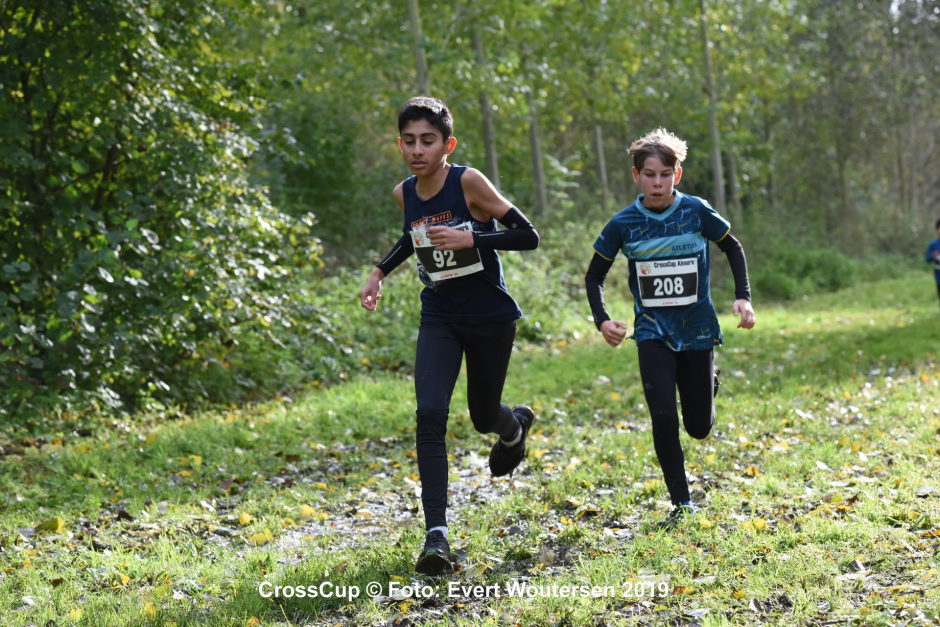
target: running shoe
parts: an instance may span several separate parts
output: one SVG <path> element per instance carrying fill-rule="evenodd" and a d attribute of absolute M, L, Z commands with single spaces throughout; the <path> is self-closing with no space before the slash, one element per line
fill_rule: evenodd
<path fill-rule="evenodd" d="M 679 526 L 683 519 L 694 514 L 696 510 L 694 506 L 684 505 L 680 505 L 674 507 L 664 521 L 661 521 L 655 525 L 658 530 L 673 530 Z"/>
<path fill-rule="evenodd" d="M 534 412 L 528 406 L 519 404 L 513 407 L 512 411 L 519 423 L 521 430 L 521 436 L 519 442 L 512 446 L 507 446 L 500 440 L 492 447 L 489 458 L 489 466 L 494 477 L 500 477 L 512 473 L 518 466 L 524 458 L 526 453 L 526 438 L 535 418 Z"/>
<path fill-rule="evenodd" d="M 423 575 L 436 576 L 453 571 L 453 557 L 450 551 L 448 540 L 440 530 L 434 530 L 427 534 L 424 547 L 415 565 L 416 572 Z"/>

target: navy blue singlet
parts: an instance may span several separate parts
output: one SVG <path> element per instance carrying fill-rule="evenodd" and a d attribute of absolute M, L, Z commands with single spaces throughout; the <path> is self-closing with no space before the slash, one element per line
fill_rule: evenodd
<path fill-rule="evenodd" d="M 522 312 L 507 290 L 499 257 L 495 250 L 480 249 L 479 252 L 484 269 L 474 274 L 433 282 L 419 261 L 418 266 L 419 275 L 425 286 L 421 293 L 421 322 L 448 322 L 471 323 L 509 321 L 522 318 Z M 417 228 L 436 226 L 453 226 L 468 222 L 474 232 L 492 232 L 496 230 L 496 219 L 481 222 L 472 217 L 467 205 L 461 183 L 465 166 L 451 165 L 442 189 L 430 199 L 423 200 L 418 197 L 415 187 L 417 180 L 414 175 L 403 182 L 404 218 L 403 232 L 408 233 Z"/>

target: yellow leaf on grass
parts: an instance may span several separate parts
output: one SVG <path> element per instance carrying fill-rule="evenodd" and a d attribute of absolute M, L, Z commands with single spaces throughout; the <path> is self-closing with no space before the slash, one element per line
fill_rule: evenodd
<path fill-rule="evenodd" d="M 180 473 L 181 476 L 186 477 L 190 477 L 192 476 L 192 472 L 191 471 L 183 469 Z"/>
<path fill-rule="evenodd" d="M 313 484 L 315 488 L 322 490 L 326 490 L 327 488 L 327 484 L 322 482 L 318 482 Z"/>
<path fill-rule="evenodd" d="M 621 396 L 619 393 L 615 392 L 610 392 L 610 396 L 613 401 L 618 402 L 621 400 Z"/>
<path fill-rule="evenodd" d="M 767 524 L 765 519 L 761 518 L 756 518 L 751 521 L 752 525 L 755 530 L 762 530 L 766 529 Z"/>
<path fill-rule="evenodd" d="M 115 585 L 126 585 L 130 583 L 130 578 L 119 571 L 114 571 L 118 578 L 115 581 Z M 120 583 L 117 582 L 120 581 Z"/>
<path fill-rule="evenodd" d="M 63 519 L 59 517 L 55 517 L 55 518 L 45 521 L 36 526 L 34 530 L 37 535 L 44 533 L 62 533 L 65 529 L 65 525 Z"/>
<path fill-rule="evenodd" d="M 717 457 L 716 453 L 712 453 L 708 455 L 706 455 L 703 459 L 703 461 L 707 464 L 714 464 L 716 461 Z"/>
<path fill-rule="evenodd" d="M 201 466 L 202 462 L 202 457 L 198 455 L 191 455 L 187 458 L 190 460 L 192 466 L 195 467 Z"/>
<path fill-rule="evenodd" d="M 745 469 L 745 474 L 750 475 L 748 476 L 756 477 L 760 475 L 760 470 L 753 466 L 750 466 Z"/>
<path fill-rule="evenodd" d="M 147 434 L 146 439 L 146 443 L 148 444 L 152 444 L 155 440 L 157 436 L 156 432 L 152 432 Z"/>
<path fill-rule="evenodd" d="M 81 620 L 83 615 L 81 608 L 74 608 L 69 611 L 68 616 L 69 620 L 73 622 L 77 622 Z"/>
<path fill-rule="evenodd" d="M 730 595 L 734 599 L 740 599 L 745 597 L 746 593 L 742 590 L 736 590 Z"/>
<path fill-rule="evenodd" d="M 253 516 L 246 512 L 242 512 L 239 517 L 239 525 L 246 526 L 253 522 L 254 520 Z"/>
<path fill-rule="evenodd" d="M 259 546 L 266 544 L 273 540 L 273 535 L 267 527 L 266 527 L 263 533 L 259 532 L 252 535 L 247 540 L 252 544 Z"/>
<path fill-rule="evenodd" d="M 714 523 L 711 521 L 703 519 L 702 519 L 698 521 L 700 526 L 703 528 L 710 528 L 714 527 Z"/>
<path fill-rule="evenodd" d="M 259 625 L 260 625 L 260 620 L 256 617 L 252 617 L 246 622 L 246 627 L 255 627 Z"/>
<path fill-rule="evenodd" d="M 148 602 L 141 608 L 140 613 L 141 615 L 150 619 L 154 619 L 156 617 L 157 611 L 156 607 L 152 603 Z"/>
<path fill-rule="evenodd" d="M 303 520 L 316 516 L 316 510 L 312 507 L 306 504 L 301 506 L 300 515 L 300 519 Z"/>

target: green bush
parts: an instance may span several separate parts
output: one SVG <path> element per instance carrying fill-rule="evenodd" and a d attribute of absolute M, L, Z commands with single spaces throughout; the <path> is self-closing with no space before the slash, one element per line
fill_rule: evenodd
<path fill-rule="evenodd" d="M 192 375 L 205 364 L 224 361 L 240 339 L 262 337 L 256 329 L 284 323 L 292 314 L 292 297 L 282 290 L 295 272 L 316 263 L 319 252 L 312 215 L 286 216 L 272 206 L 263 190 L 247 184 L 246 161 L 259 144 L 242 129 L 257 127 L 265 108 L 262 79 L 205 44 L 222 30 L 250 20 L 260 10 L 249 2 L 228 3 L 222 12 L 210 2 L 172 0 L 157 4 L 122 0 L 4 5 L 0 82 L 7 87 L 0 111 L 0 287 L 0 415 L 29 417 L 54 410 L 89 405 L 109 411 L 132 410 L 151 398 L 164 403 L 184 404 L 215 397 L 204 378 Z"/>

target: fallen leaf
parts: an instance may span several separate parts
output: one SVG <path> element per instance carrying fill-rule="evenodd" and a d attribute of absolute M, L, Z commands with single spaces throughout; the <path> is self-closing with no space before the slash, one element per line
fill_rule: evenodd
<path fill-rule="evenodd" d="M 59 517 L 54 518 L 43 522 L 33 528 L 37 536 L 43 533 L 62 533 L 65 529 L 65 525 L 63 519 Z"/>
<path fill-rule="evenodd" d="M 143 616 L 152 620 L 156 618 L 157 610 L 155 606 L 150 602 L 146 602 L 140 611 L 141 616 Z"/>
<path fill-rule="evenodd" d="M 250 514 L 246 512 L 242 512 L 239 517 L 239 525 L 246 526 L 250 524 L 254 521 L 254 517 Z"/>
<path fill-rule="evenodd" d="M 248 541 L 256 546 L 261 546 L 268 543 L 273 540 L 273 535 L 267 527 L 266 527 L 263 533 L 262 532 L 256 533 L 252 535 L 248 538 Z"/>

